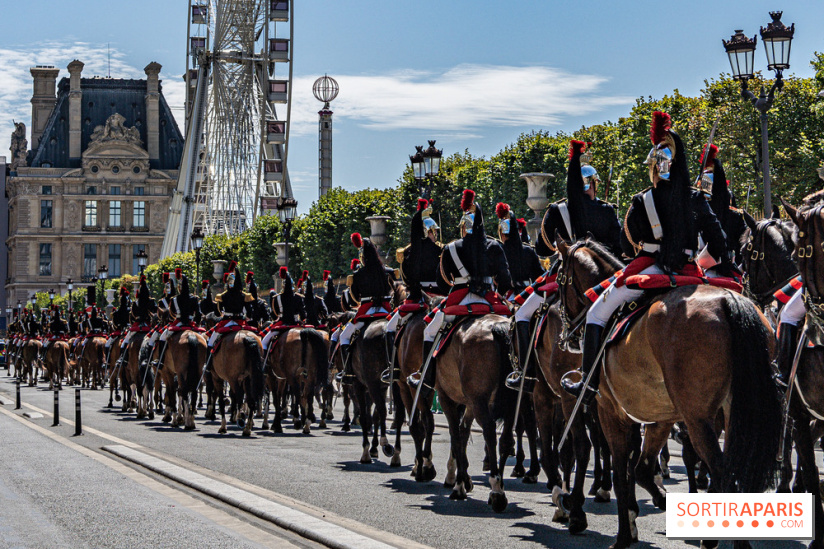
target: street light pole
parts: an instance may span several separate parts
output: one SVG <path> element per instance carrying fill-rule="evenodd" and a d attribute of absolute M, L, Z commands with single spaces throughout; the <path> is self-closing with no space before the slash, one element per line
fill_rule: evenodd
<path fill-rule="evenodd" d="M 138 250 L 137 258 L 141 276 L 143 276 L 147 263 L 148 257 L 144 249 Z"/>
<path fill-rule="evenodd" d="M 67 280 L 68 298 L 68 310 L 71 311 L 73 310 L 72 294 L 73 288 L 73 282 L 71 278 Z"/>
<path fill-rule="evenodd" d="M 204 235 L 200 227 L 196 227 L 193 231 L 191 235 L 191 239 L 194 250 L 196 254 L 196 280 L 197 284 L 200 284 L 199 267 L 200 253 L 203 243 Z"/>

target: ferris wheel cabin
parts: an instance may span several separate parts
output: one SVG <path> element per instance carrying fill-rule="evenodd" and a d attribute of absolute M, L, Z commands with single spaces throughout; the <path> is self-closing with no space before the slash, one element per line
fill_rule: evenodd
<path fill-rule="evenodd" d="M 280 0 L 271 0 L 269 16 L 270 21 L 281 22 L 285 22 L 289 20 L 289 2 Z"/>

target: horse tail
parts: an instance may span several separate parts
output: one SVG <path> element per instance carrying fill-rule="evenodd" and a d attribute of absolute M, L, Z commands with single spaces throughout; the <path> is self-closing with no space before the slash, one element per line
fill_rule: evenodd
<path fill-rule="evenodd" d="M 184 397 L 188 399 L 190 395 L 195 393 L 200 377 L 199 373 L 198 348 L 198 341 L 196 335 L 190 333 L 187 337 L 188 358 L 187 365 L 185 386 L 181 387 L 183 391 Z M 196 403 L 197 396 L 194 394 L 194 402 Z"/>
<path fill-rule="evenodd" d="M 256 338 L 248 336 L 243 339 L 243 343 L 245 348 L 246 362 L 250 366 L 251 374 L 247 382 L 247 400 L 251 412 L 255 412 L 263 395 L 264 385 L 264 373 L 262 359 Z"/>
<path fill-rule="evenodd" d="M 509 333 L 509 322 L 501 322 L 493 325 L 492 330 L 493 339 L 497 345 L 498 357 L 498 376 L 499 374 L 498 386 L 493 405 L 493 419 L 497 421 L 503 419 L 510 414 L 514 414 L 517 403 L 518 392 L 507 389 L 505 385 L 505 381 L 507 376 L 512 370 L 510 355 L 509 351 L 511 344 Z"/>
<path fill-rule="evenodd" d="M 305 328 L 300 331 L 301 347 L 301 363 L 306 365 L 307 345 L 311 345 L 312 352 L 315 360 L 316 383 L 321 389 L 326 387 L 328 383 L 328 372 L 329 364 L 326 358 L 327 353 L 322 335 L 319 331 L 309 328 Z"/>
<path fill-rule="evenodd" d="M 768 331 L 754 305 L 735 294 L 731 294 L 724 300 L 732 341 L 732 363 L 731 402 L 727 445 L 724 452 L 724 465 L 725 477 L 722 481 L 721 492 L 762 493 L 772 485 L 777 465 L 776 456 L 778 452 L 782 423 L 782 411 L 777 391 L 773 381 L 768 348 Z"/>

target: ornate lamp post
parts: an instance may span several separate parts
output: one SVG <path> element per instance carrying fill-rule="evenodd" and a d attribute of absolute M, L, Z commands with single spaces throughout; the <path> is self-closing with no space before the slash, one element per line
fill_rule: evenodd
<path fill-rule="evenodd" d="M 68 310 L 71 311 L 73 306 L 72 297 L 73 285 L 73 281 L 70 277 L 67 282 L 68 298 Z"/>
<path fill-rule="evenodd" d="M 420 194 L 422 198 L 429 199 L 431 194 L 432 179 L 438 175 L 443 151 L 435 147 L 436 140 L 428 140 L 429 146 L 425 151 L 422 146 L 416 146 L 416 153 L 410 156 L 410 160 L 413 170 L 413 175 L 418 185 Z"/>
<path fill-rule="evenodd" d="M 746 37 L 741 29 L 736 31 L 729 40 L 722 40 L 731 65 L 732 77 L 741 82 L 741 96 L 750 101 L 760 114 L 762 145 L 762 171 L 764 199 L 764 211 L 767 216 L 772 209 L 769 164 L 768 122 L 767 113 L 773 103 L 775 93 L 783 88 L 783 71 L 789 68 L 791 44 L 794 32 L 794 24 L 787 28 L 780 20 L 783 11 L 769 12 L 772 19 L 766 28 L 761 27 L 760 32 L 765 48 L 769 70 L 775 71 L 775 80 L 768 93 L 763 86 L 758 97 L 749 91 L 747 83 L 753 76 L 753 59 L 757 41 L 756 35 L 751 39 Z"/>
<path fill-rule="evenodd" d="M 199 266 L 200 253 L 203 243 L 204 239 L 204 235 L 200 227 L 196 227 L 191 234 L 191 238 L 192 246 L 195 252 L 196 256 L 196 283 L 200 285 Z"/>
<path fill-rule="evenodd" d="M 33 314 L 35 312 L 36 302 L 36 294 L 32 294 L 30 298 L 30 303 L 32 311 Z"/>
<path fill-rule="evenodd" d="M 277 251 L 277 261 L 280 266 L 288 266 L 289 241 L 291 230 L 291 225 L 296 216 L 297 201 L 292 198 L 279 198 L 277 207 L 280 220 L 283 224 L 283 242 L 272 243 Z"/>
<path fill-rule="evenodd" d="M 148 257 L 146 251 L 142 249 L 138 251 L 137 258 L 141 276 L 142 276 L 147 265 Z"/>
<path fill-rule="evenodd" d="M 547 196 L 547 184 L 549 180 L 554 178 L 554 175 L 549 173 L 527 173 L 519 175 L 521 179 L 525 180 L 528 186 L 528 195 L 526 200 L 526 204 L 534 213 L 534 217 L 527 222 L 527 228 L 532 242 L 536 242 L 539 234 L 544 213 L 549 203 Z"/>
<path fill-rule="evenodd" d="M 105 292 L 104 294 L 105 282 L 108 277 L 108 269 L 105 265 L 98 268 L 98 279 L 100 282 L 100 291 L 99 295 L 101 301 L 105 300 Z M 105 302 L 104 305 L 105 308 Z"/>
<path fill-rule="evenodd" d="M 54 289 L 50 289 L 49 288 L 48 293 L 50 304 L 49 309 L 52 310 L 55 297 L 55 291 Z"/>

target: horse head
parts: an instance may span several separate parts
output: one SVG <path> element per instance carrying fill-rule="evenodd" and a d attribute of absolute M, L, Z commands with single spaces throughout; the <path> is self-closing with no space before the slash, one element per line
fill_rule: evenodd
<path fill-rule="evenodd" d="M 792 258 L 794 247 L 795 226 L 789 221 L 782 221 L 775 216 L 755 222 L 750 216 L 744 216 L 748 227 L 741 237 L 740 242 L 743 267 L 748 277 L 749 290 L 759 302 L 771 301 L 773 292 L 798 273 Z"/>
<path fill-rule="evenodd" d="M 584 313 L 592 302 L 585 296 L 587 291 L 623 268 L 624 264 L 609 252 L 605 247 L 590 236 L 570 244 L 556 234 L 558 249 L 562 259 L 562 265 L 556 280 L 559 285 L 561 302 L 567 315 L 572 318 L 576 318 Z"/>
<path fill-rule="evenodd" d="M 796 209 L 781 199 L 785 209 L 798 229 L 795 254 L 798 269 L 803 278 L 809 300 L 818 306 L 824 298 L 824 191 L 820 191 L 805 198 L 803 205 Z"/>

